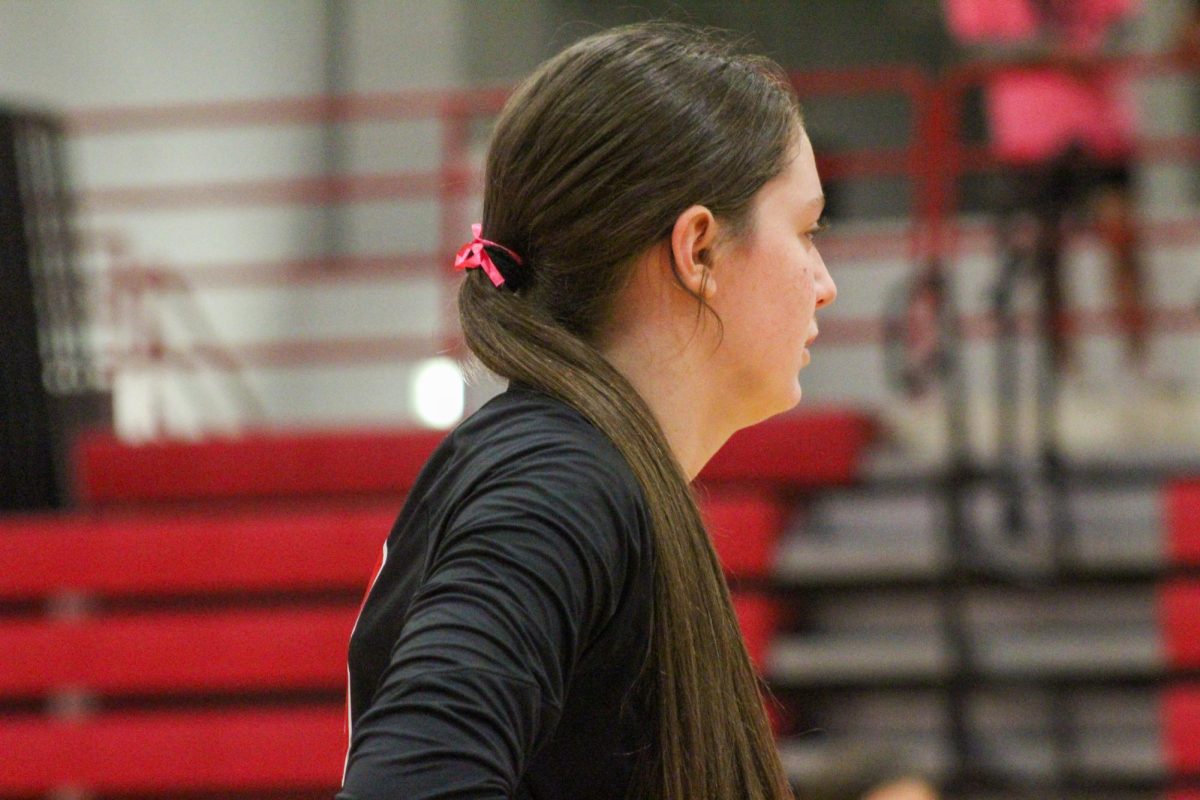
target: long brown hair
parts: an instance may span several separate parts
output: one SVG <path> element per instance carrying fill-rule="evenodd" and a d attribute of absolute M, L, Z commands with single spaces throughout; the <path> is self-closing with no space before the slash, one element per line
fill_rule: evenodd
<path fill-rule="evenodd" d="M 496 288 L 479 269 L 468 273 L 459 294 L 460 318 L 468 347 L 485 366 L 504 378 L 534 386 L 577 409 L 612 440 L 628 462 L 646 497 L 654 538 L 655 588 L 646 678 L 655 746 L 642 771 L 640 795 L 661 800 L 775 800 L 792 797 L 765 716 L 758 684 L 733 613 L 728 589 L 687 479 L 646 403 L 594 346 L 637 256 L 668 236 L 680 212 L 702 203 L 736 232 L 746 231 L 753 195 L 783 169 L 801 126 L 796 100 L 779 68 L 767 60 L 737 54 L 732 45 L 706 32 L 658 23 L 618 28 L 581 40 L 541 66 L 514 94 L 497 120 L 487 162 L 482 235 L 519 253 L 524 260 L 518 289 Z"/>

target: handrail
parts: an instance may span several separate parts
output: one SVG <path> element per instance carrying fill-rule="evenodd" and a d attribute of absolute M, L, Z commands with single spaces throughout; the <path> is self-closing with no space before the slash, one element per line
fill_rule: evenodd
<path fill-rule="evenodd" d="M 512 89 L 508 86 L 476 87 L 379 93 L 354 93 L 331 96 L 314 96 L 218 101 L 204 103 L 81 109 L 70 116 L 68 130 L 72 135 L 107 136 L 143 132 L 215 128 L 279 126 L 390 121 L 497 112 Z"/>
<path fill-rule="evenodd" d="M 421 273 L 446 276 L 448 257 L 464 231 L 467 203 L 483 178 L 466 157 L 470 121 L 497 113 L 511 90 L 506 86 L 476 88 L 231 101 L 147 108 L 135 107 L 84 110 L 70 116 L 68 128 L 75 136 L 102 137 L 174 131 L 436 120 L 441 125 L 441 162 L 427 171 L 281 178 L 267 180 L 93 189 L 81 195 L 85 209 L 109 212 L 210 207 L 283 206 L 426 198 L 439 204 L 438 252 L 391 253 L 206 265 L 176 269 L 194 290 L 217 288 L 259 288 L 407 279 Z M 949 270 L 964 246 L 986 246 L 989 236 L 964 224 L 955 213 L 959 177 L 995 166 L 988 149 L 962 142 L 959 113 L 964 92 L 1003 65 L 963 65 L 934 78 L 911 66 L 876 67 L 792 74 L 800 98 L 890 95 L 905 97 L 911 106 L 912 131 L 907 145 L 821 154 L 825 177 L 906 176 L 913 182 L 914 211 L 907 229 L 848 237 L 834 233 L 826 240 L 828 251 L 871 256 L 903 253 L 909 262 Z M 298 365 L 310 358 L 325 363 L 409 357 L 457 346 L 457 336 L 449 332 L 436 341 L 374 338 L 297 342 L 229 343 L 223 347 L 244 365 Z M 884 335 L 881 320 L 832 317 L 823 322 L 823 343 L 855 345 L 880 342 Z M 1143 140 L 1140 155 L 1153 159 L 1200 157 L 1200 137 L 1174 136 Z M 1176 332 L 1200 330 L 1200 317 L 1185 303 L 1154 312 L 1151 329 Z M 1186 67 L 1170 58 L 1137 57 L 1113 62 L 1139 77 L 1179 74 Z M 1078 311 L 1080 333 L 1107 332 L 1116 314 L 1109 308 Z M 959 327 L 969 339 L 993 335 L 996 322 L 987 314 L 963 316 Z M 1200 227 L 1186 221 L 1154 224 L 1154 233 L 1178 241 L 1196 240 Z M 179 284 L 126 285 L 133 292 L 179 292 Z M 108 353 L 120 362 L 145 358 L 135 347 Z M 185 349 L 172 348 L 167 362 L 185 364 Z"/>

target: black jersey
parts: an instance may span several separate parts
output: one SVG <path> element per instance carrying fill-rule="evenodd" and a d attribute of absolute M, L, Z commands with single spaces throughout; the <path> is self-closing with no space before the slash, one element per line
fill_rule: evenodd
<path fill-rule="evenodd" d="M 550 800 L 622 800 L 650 730 L 638 683 L 649 641 L 653 581 L 648 517 L 643 494 L 629 467 L 610 440 L 567 405 L 527 388 L 511 387 L 451 432 L 424 467 L 388 539 L 382 564 L 358 618 L 349 646 L 349 744 L 344 782 L 337 800 L 424 800 L 428 798 Z"/>

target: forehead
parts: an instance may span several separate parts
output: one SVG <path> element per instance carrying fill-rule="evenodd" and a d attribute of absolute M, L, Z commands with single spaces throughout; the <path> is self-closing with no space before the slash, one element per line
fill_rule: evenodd
<path fill-rule="evenodd" d="M 793 149 L 791 158 L 783 171 L 761 188 L 759 198 L 760 210 L 784 214 L 801 212 L 811 207 L 820 205 L 823 195 L 812 146 L 808 136 L 802 132 L 797 146 Z"/>

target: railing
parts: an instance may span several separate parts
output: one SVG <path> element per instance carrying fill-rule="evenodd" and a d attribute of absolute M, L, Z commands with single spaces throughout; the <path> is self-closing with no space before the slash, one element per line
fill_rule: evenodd
<path fill-rule="evenodd" d="M 188 343 L 164 344 L 147 309 L 155 296 L 210 290 L 345 286 L 358 282 L 391 282 L 438 275 L 442 307 L 450 302 L 450 258 L 468 228 L 471 202 L 480 189 L 481 175 L 471 156 L 471 130 L 497 113 L 507 94 L 505 87 L 432 93 L 416 92 L 99 110 L 76 114 L 70 119 L 71 134 L 81 139 L 166 132 L 227 131 L 252 128 L 293 129 L 403 121 L 436 122 L 439 153 L 436 166 L 427 170 L 97 188 L 82 193 L 78 203 L 84 214 L 116 215 L 149 211 L 205 211 L 213 209 L 329 207 L 362 202 L 425 200 L 437 206 L 437 246 L 434 252 L 382 252 L 328 255 L 147 269 L 135 243 L 123 242 L 119 260 L 125 264 L 105 277 L 112 290 L 108 320 L 128 326 L 106 351 L 108 375 L 151 364 L 164 370 L 220 369 L 228 372 L 408 360 L 462 350 L 452 317 L 447 316 L 432 336 L 368 336 L 220 343 L 214 329 Z M 849 268 L 854 257 L 889 256 L 910 263 L 916 287 L 943 286 L 962 254 L 991 247 L 986 224 L 964 222 L 957 213 L 960 178 L 995 168 L 986 148 L 963 143 L 961 117 L 965 92 L 987 76 L 980 68 L 964 67 L 935 80 L 914 68 L 898 67 L 797 74 L 793 79 L 802 100 L 887 95 L 901 98 L 910 112 L 910 131 L 903 145 L 886 148 L 863 148 L 818 154 L 824 180 L 838 182 L 886 176 L 907 178 L 913 190 L 908 223 L 890 231 L 830 235 L 823 245 L 835 270 Z M 858 346 L 894 343 L 897 331 L 882 318 L 830 315 L 822 322 L 822 346 Z M 1196 332 L 1200 322 L 1192 295 L 1200 293 L 1198 284 L 1176 305 L 1153 309 L 1150 332 Z M 1138 158 L 1157 161 L 1200 158 L 1200 136 L 1144 139 Z M 954 313 L 954 329 L 964 341 L 995 337 L 998 321 L 990 311 Z M 1081 336 L 1113 331 L 1117 314 L 1107 307 L 1077 311 L 1072 325 Z M 1134 59 L 1122 64 L 1133 76 L 1146 78 L 1185 73 L 1187 69 L 1168 59 Z M 1200 241 L 1193 219 L 1151 226 L 1147 236 L 1167 241 Z M 926 383 L 912 374 L 940 361 L 928 354 L 906 365 L 910 385 Z M 1034 329 L 1029 315 L 1017 315 L 1016 329 L 1024 335 Z M 928 344 L 931 333 L 909 330 L 906 337 Z M 910 327 L 929 314 L 901 315 Z M 916 302 L 930 302 L 929 292 L 911 293 Z"/>

